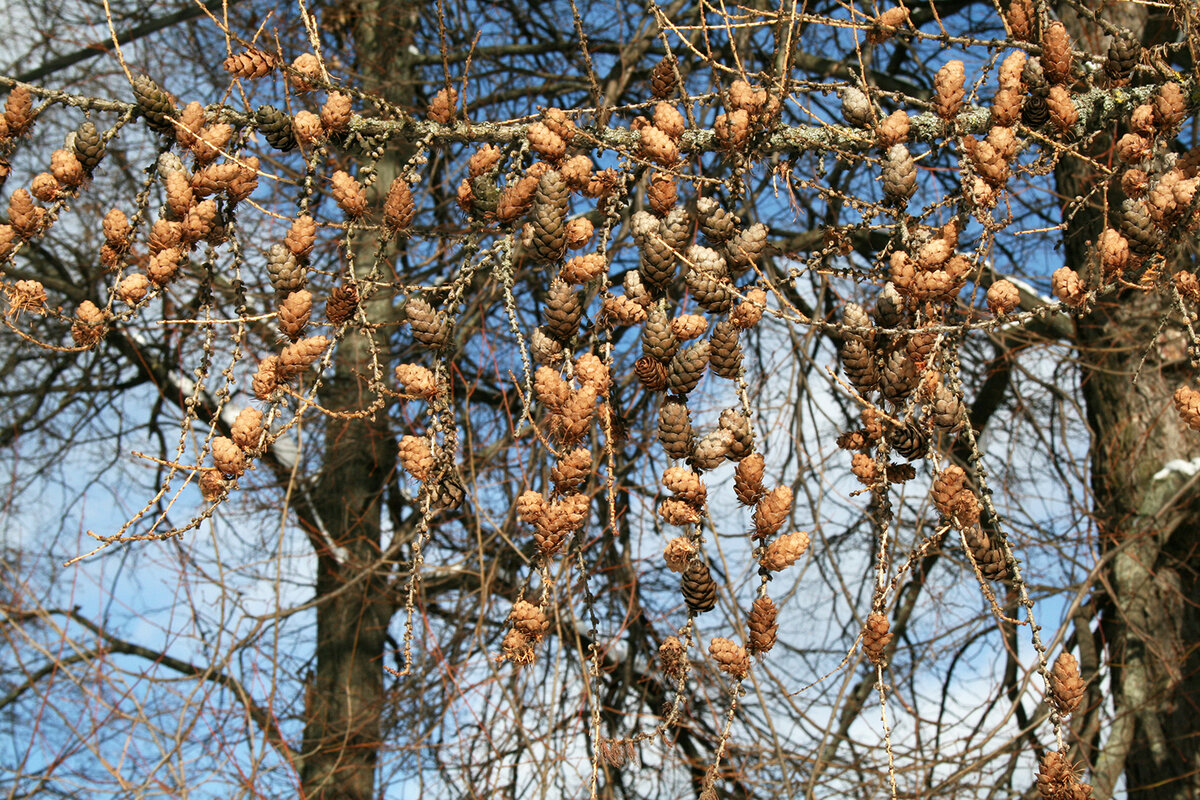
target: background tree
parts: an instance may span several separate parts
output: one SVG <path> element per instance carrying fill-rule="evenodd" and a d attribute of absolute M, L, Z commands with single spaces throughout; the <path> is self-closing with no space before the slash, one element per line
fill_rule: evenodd
<path fill-rule="evenodd" d="M 1193 233 L 1197 222 L 1195 10 L 1188 5 L 940 3 L 899 7 L 584 3 L 496 4 L 361 2 L 318 5 L 207 4 L 155 11 L 83 4 L 23 11 L 40 36 L 13 42 L 3 140 L 9 209 L 0 231 L 7 338 L 4 443 L 12 451 L 3 579 L 5 788 L 10 795 L 193 793 L 361 798 L 421 793 L 480 796 L 1088 796 L 1189 797 L 1197 792 L 1194 501 L 1200 398 L 1189 382 L 1197 364 Z"/>

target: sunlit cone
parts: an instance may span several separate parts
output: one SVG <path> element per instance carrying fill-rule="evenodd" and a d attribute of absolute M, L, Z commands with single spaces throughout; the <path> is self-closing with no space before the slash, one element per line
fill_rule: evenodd
<path fill-rule="evenodd" d="M 582 192 L 591 180 L 594 166 L 590 157 L 583 154 L 578 154 L 564 160 L 559 166 L 559 171 L 571 191 Z"/>
<path fill-rule="evenodd" d="M 760 322 L 765 311 L 766 297 L 765 291 L 757 287 L 746 292 L 746 300 L 740 303 L 731 311 L 729 320 L 733 325 L 741 330 L 746 330 L 756 325 Z"/>
<path fill-rule="evenodd" d="M 495 213 L 496 219 L 502 222 L 511 222 L 525 216 L 533 206 L 539 179 L 531 175 L 527 175 L 506 185 L 501 192 L 497 202 Z"/>
<path fill-rule="evenodd" d="M 534 646 L 524 634 L 514 628 L 507 633 L 502 644 L 502 654 L 497 660 L 508 660 L 518 666 L 526 666 L 534 663 L 536 659 L 536 653 Z"/>
<path fill-rule="evenodd" d="M 167 174 L 165 178 L 165 196 L 168 209 L 175 218 L 182 218 L 196 201 L 189 178 L 184 171 L 174 171 Z"/>
<path fill-rule="evenodd" d="M 708 364 L 710 347 L 709 342 L 705 340 L 677 352 L 668 365 L 668 386 L 672 392 L 682 395 L 686 395 L 695 389 L 703 375 Z"/>
<path fill-rule="evenodd" d="M 102 223 L 104 236 L 107 243 L 117 251 L 125 251 L 130 243 L 132 234 L 132 228 L 125 214 L 119 209 L 112 209 L 106 213 Z"/>
<path fill-rule="evenodd" d="M 151 285 L 149 278 L 141 273 L 131 273 L 122 279 L 116 290 L 116 296 L 129 305 L 137 305 L 148 295 Z"/>
<path fill-rule="evenodd" d="M 223 61 L 223 68 L 235 77 L 246 79 L 260 78 L 270 73 L 276 66 L 274 57 L 256 48 L 250 48 L 247 50 L 232 54 Z"/>
<path fill-rule="evenodd" d="M 1012 126 L 1020 119 L 1024 96 L 1019 90 L 1011 89 L 1000 89 L 995 95 L 992 106 L 992 121 L 995 126 Z"/>
<path fill-rule="evenodd" d="M 583 311 L 582 297 L 571 285 L 556 278 L 551 284 L 543 308 L 545 331 L 561 343 L 568 343 L 578 332 L 579 324 Z"/>
<path fill-rule="evenodd" d="M 596 391 L 598 396 L 608 395 L 611 385 L 611 374 L 608 367 L 599 356 L 591 353 L 585 353 L 578 358 L 575 364 L 575 379 L 582 385 L 591 385 Z"/>
<path fill-rule="evenodd" d="M 268 275 L 273 288 L 278 292 L 289 292 L 299 290 L 305 286 L 307 279 L 307 269 L 288 248 L 281 244 L 273 244 L 268 251 L 267 260 Z"/>
<path fill-rule="evenodd" d="M 17 314 L 24 312 L 39 314 L 44 313 L 47 297 L 44 286 L 40 281 L 31 279 L 16 280 L 10 287 L 5 287 L 5 294 L 10 306 L 10 313 Z"/>
<path fill-rule="evenodd" d="M 224 479 L 218 469 L 200 469 L 197 483 L 203 499 L 210 503 L 215 502 L 225 495 L 228 489 Z"/>
<path fill-rule="evenodd" d="M 874 459 L 864 453 L 854 453 L 851 462 L 851 472 L 864 486 L 873 487 L 878 483 L 880 474 L 879 466 Z"/>
<path fill-rule="evenodd" d="M 800 559 L 809 547 L 810 538 L 807 532 L 797 531 L 782 536 L 772 542 L 767 548 L 760 561 L 762 567 L 771 572 L 777 572 L 787 568 Z"/>
<path fill-rule="evenodd" d="M 288 82 L 299 92 L 309 92 L 315 90 L 322 77 L 321 63 L 315 54 L 305 52 L 297 56 L 291 63 L 291 67 L 294 72 L 288 75 Z"/>
<path fill-rule="evenodd" d="M 1071 41 L 1063 23 L 1055 20 L 1048 25 L 1042 34 L 1042 45 L 1041 64 L 1047 80 L 1053 84 L 1068 84 L 1071 80 L 1072 62 Z"/>
<path fill-rule="evenodd" d="M 348 127 L 352 116 L 352 99 L 349 95 L 339 92 L 330 92 L 320 112 L 320 120 L 325 130 L 332 134 L 344 132 Z"/>
<path fill-rule="evenodd" d="M 668 525 L 685 527 L 698 523 L 701 518 L 700 510 L 688 503 L 678 498 L 666 498 L 659 503 L 658 513 Z"/>
<path fill-rule="evenodd" d="M 233 127 L 225 122 L 208 125 L 203 125 L 193 138 L 189 148 L 194 155 L 197 167 L 206 166 L 222 154 L 232 137 L 233 133 Z"/>
<path fill-rule="evenodd" d="M 668 135 L 674 141 L 678 142 L 685 129 L 686 122 L 684 117 L 672 103 L 666 102 L 660 102 L 655 105 L 653 117 L 653 125 Z"/>
<path fill-rule="evenodd" d="M 325 315 L 329 323 L 333 325 L 340 325 L 352 317 L 357 309 L 359 300 L 357 288 L 354 284 L 345 284 L 333 288 L 325 306 Z"/>
<path fill-rule="evenodd" d="M 278 315 L 278 320 L 281 333 L 293 341 L 301 337 L 310 320 L 313 298 L 311 293 L 306 290 L 299 290 L 288 294 L 280 305 Z"/>
<path fill-rule="evenodd" d="M 677 85 L 677 62 L 673 56 L 668 55 L 656 64 L 651 73 L 650 80 L 650 85 L 652 96 L 658 99 L 667 99 L 672 95 Z"/>
<path fill-rule="evenodd" d="M 948 62 L 940 68 L 935 76 L 935 86 L 934 109 L 938 116 L 948 122 L 954 121 L 963 106 L 965 74 L 963 61 L 953 60 Z"/>
<path fill-rule="evenodd" d="M 761 654 L 770 651 L 776 642 L 779 625 L 777 621 L 778 610 L 771 598 L 764 595 L 755 599 L 752 605 L 748 621 L 749 634 L 748 649 L 752 654 Z"/>
<path fill-rule="evenodd" d="M 539 402 L 552 411 L 561 412 L 569 400 L 571 392 L 571 387 L 556 370 L 546 366 L 542 366 L 535 371 L 534 388 L 535 394 Z"/>
<path fill-rule="evenodd" d="M 255 111 L 255 119 L 258 129 L 271 147 L 282 152 L 286 152 L 295 148 L 296 144 L 293 128 L 292 121 L 288 114 L 270 105 L 262 105 Z"/>
<path fill-rule="evenodd" d="M 667 383 L 667 367 L 660 361 L 648 355 L 644 355 L 635 362 L 634 368 L 635 374 L 641 384 L 651 391 L 662 391 L 666 389 Z"/>
<path fill-rule="evenodd" d="M 277 373 L 282 377 L 288 378 L 299 374 L 315 362 L 329 346 L 330 340 L 324 336 L 314 336 L 286 345 L 281 351 L 277 368 Z"/>
<path fill-rule="evenodd" d="M 544 514 L 547 504 L 544 496 L 538 491 L 528 490 L 518 496 L 515 507 L 518 518 L 529 524 L 536 524 Z"/>
<path fill-rule="evenodd" d="M 1069 90 L 1060 85 L 1050 87 L 1046 100 L 1051 120 L 1057 129 L 1064 134 L 1068 134 L 1072 132 L 1078 122 L 1078 113 L 1072 100 Z"/>
<path fill-rule="evenodd" d="M 720 637 L 716 637 L 710 642 L 709 653 L 717 663 L 719 668 L 737 680 L 742 680 L 747 676 L 750 664 L 749 657 L 745 649 L 728 639 Z"/>
<path fill-rule="evenodd" d="M 57 199 L 62 192 L 62 187 L 55 177 L 49 173 L 39 173 L 32 181 L 30 185 L 30 191 L 34 198 L 43 203 L 51 203 Z"/>
<path fill-rule="evenodd" d="M 778 532 L 790 515 L 794 497 L 792 489 L 785 486 L 780 486 L 764 494 L 758 502 L 754 514 L 754 537 L 759 538 L 766 538 Z"/>
<path fill-rule="evenodd" d="M 218 238 L 218 234 L 221 227 L 218 207 L 216 201 L 210 198 L 195 205 L 188 211 L 181 224 L 181 241 L 188 246 L 200 241 L 212 241 Z"/>
<path fill-rule="evenodd" d="M 1042 800 L 1090 800 L 1093 788 L 1079 781 L 1078 768 L 1058 751 L 1047 751 L 1042 758 L 1036 778 L 1036 787 Z"/>
<path fill-rule="evenodd" d="M 674 140 L 667 134 L 652 124 L 640 130 L 639 152 L 642 157 L 664 167 L 672 167 L 679 161 L 679 150 Z"/>
<path fill-rule="evenodd" d="M 148 126 L 161 134 L 172 137 L 176 134 L 173 122 L 179 115 L 175 102 L 162 88 L 147 76 L 139 75 L 133 79 L 132 87 L 136 102 Z M 14 130 L 13 120 L 8 120 L 10 132 Z"/>
<path fill-rule="evenodd" d="M 318 115 L 303 108 L 293 117 L 293 129 L 295 137 L 300 143 L 309 146 L 321 139 L 325 134 L 325 129 Z"/>
<path fill-rule="evenodd" d="M 737 231 L 737 221 L 734 216 L 723 208 L 716 199 L 709 197 L 697 199 L 698 222 L 701 232 L 712 242 L 719 244 L 733 237 Z M 723 272 L 724 259 L 714 251 L 709 251 L 712 255 L 703 267 L 709 272 Z M 718 267 L 718 260 L 722 266 Z"/>
<path fill-rule="evenodd" d="M 884 396 L 894 404 L 901 405 L 916 386 L 919 375 L 916 365 L 906 353 L 899 351 L 894 351 L 888 355 L 879 374 L 880 387 Z"/>
<path fill-rule="evenodd" d="M 992 538 L 977 524 L 964 528 L 964 537 L 973 558 L 981 573 L 985 579 L 995 581 L 1004 581 L 1010 577 L 1007 561 L 1001 548 L 994 545 Z"/>
<path fill-rule="evenodd" d="M 578 285 L 584 285 L 599 277 L 607 272 L 607 265 L 605 257 L 597 253 L 592 253 L 573 257 L 567 261 L 560 274 L 565 282 Z"/>
<path fill-rule="evenodd" d="M 683 675 L 687 667 L 686 651 L 683 645 L 677 637 L 669 636 L 660 644 L 658 652 L 660 667 L 664 673 L 670 677 L 677 679 Z"/>
<path fill-rule="evenodd" d="M 212 456 L 214 465 L 218 471 L 228 476 L 236 477 L 241 475 L 247 470 L 247 462 L 245 454 L 231 439 L 220 435 L 212 440 Z"/>
<path fill-rule="evenodd" d="M 6 100 L 4 108 L 4 122 L 7 129 L 7 136 L 17 138 L 29 132 L 34 122 L 32 96 L 28 89 L 22 86 L 15 86 L 11 90 Z M 136 95 L 137 80 L 135 79 L 135 93 Z"/>
<path fill-rule="evenodd" d="M 411 327 L 414 339 L 434 349 L 444 348 L 449 342 L 451 333 L 449 324 L 444 313 L 435 310 L 424 299 L 417 297 L 412 297 L 405 304 L 406 315 Z"/>
<path fill-rule="evenodd" d="M 902 208 L 906 207 L 916 189 L 916 165 L 906 146 L 902 144 L 896 144 L 889 148 L 883 162 L 882 175 L 885 197 L 890 204 Z"/>
<path fill-rule="evenodd" d="M 565 228 L 567 248 L 571 250 L 578 250 L 588 245 L 594 235 L 594 227 L 592 222 L 585 217 L 578 217 L 567 221 Z M 632 272 L 630 274 L 637 274 Z"/>
<path fill-rule="evenodd" d="M 17 234 L 22 238 L 28 239 L 36 236 L 40 233 L 44 223 L 46 210 L 36 205 L 30 193 L 24 189 L 17 189 L 10 197 L 9 210 L 9 223 Z"/>
<path fill-rule="evenodd" d="M 1155 119 L 1160 129 L 1164 131 L 1169 131 L 1179 125 L 1185 118 L 1187 103 L 1183 90 L 1179 84 L 1172 82 L 1166 82 L 1159 86 L 1154 96 Z"/>
<path fill-rule="evenodd" d="M 726 457 L 733 461 L 740 461 L 753 452 L 754 444 L 754 436 L 749 417 L 739 409 L 727 409 L 721 413 L 719 424 L 722 429 L 729 431 L 733 438 Z"/>
<path fill-rule="evenodd" d="M 1031 0 L 1011 0 L 1008 10 L 1005 16 L 1010 30 L 1014 38 L 1022 41 L 1033 42 L 1035 38 L 1037 15 Z"/>
<path fill-rule="evenodd" d="M 689 290 L 693 295 L 697 303 L 707 311 L 719 314 L 726 313 L 733 307 L 736 297 L 725 279 L 714 273 L 701 269 L 689 268 L 686 274 L 686 282 Z"/>
<path fill-rule="evenodd" d="M 1020 303 L 1020 295 L 1018 289 L 1012 282 L 1002 278 L 991 285 L 988 289 L 986 297 L 987 304 L 992 313 L 998 315 L 1006 315 L 1018 307 Z"/>
<path fill-rule="evenodd" d="M 1086 686 L 1080 675 L 1076 660 L 1072 654 L 1063 651 L 1056 659 L 1049 674 L 1049 700 L 1062 715 L 1070 714 L 1080 705 Z"/>
<path fill-rule="evenodd" d="M 1008 91 L 1023 94 L 1024 88 L 1023 74 L 1027 58 L 1025 53 L 1019 50 L 1014 50 L 1007 55 L 1001 64 L 998 76 L 998 83 L 1000 91 Z"/>
<path fill-rule="evenodd" d="M 864 451 L 870 446 L 870 442 L 862 430 L 843 431 L 838 437 L 836 441 L 836 446 L 840 449 L 851 451 Z"/>
<path fill-rule="evenodd" d="M 428 439 L 422 436 L 413 436 L 409 435 L 401 438 L 398 444 L 398 458 L 402 467 L 417 481 L 424 482 L 430 477 L 434 464 L 434 458 Z"/>
<path fill-rule="evenodd" d="M 894 635 L 889 632 L 889 624 L 887 618 L 879 612 L 872 612 L 868 617 L 864 627 L 862 645 L 864 653 L 872 663 L 877 665 L 883 663 L 886 651 Z"/>
<path fill-rule="evenodd" d="M 333 199 L 347 216 L 352 219 L 363 216 L 367 210 L 367 201 L 365 189 L 356 179 L 344 171 L 340 170 L 334 173 L 331 179 Z"/>
<path fill-rule="evenodd" d="M 1060 300 L 1070 306 L 1076 307 L 1082 304 L 1086 298 L 1086 291 L 1078 274 L 1068 267 L 1064 266 L 1055 271 L 1052 276 L 1052 293 Z"/>
<path fill-rule="evenodd" d="M 739 329 L 731 321 L 720 321 L 714 328 L 709 340 L 710 345 L 709 366 L 715 375 L 735 381 L 741 373 L 742 365 L 742 351 L 739 340 Z"/>
<path fill-rule="evenodd" d="M 687 408 L 683 403 L 675 399 L 665 400 L 660 409 L 658 435 L 664 449 L 672 459 L 686 459 L 691 455 L 693 444 L 693 432 Z"/>
<path fill-rule="evenodd" d="M 586 384 L 580 389 L 571 391 L 563 404 L 560 412 L 551 418 L 551 434 L 557 442 L 565 447 L 574 446 L 584 437 L 590 428 L 596 413 L 598 396 L 595 387 Z"/>
<path fill-rule="evenodd" d="M 510 616 L 514 629 L 519 631 L 528 639 L 534 642 L 540 641 L 549 629 L 550 622 L 543 610 L 539 607 L 525 600 L 517 600 L 513 605 Z"/>
<path fill-rule="evenodd" d="M 896 31 L 907 23 L 909 18 L 909 10 L 901 6 L 895 6 L 881 12 L 875 19 L 869 38 L 872 43 L 878 43 L 891 37 Z"/>
<path fill-rule="evenodd" d="M 755 506 L 764 495 L 763 479 L 764 471 L 764 459 L 761 454 L 753 453 L 740 461 L 735 471 L 735 493 L 740 503 L 746 506 Z"/>
<path fill-rule="evenodd" d="M 425 399 L 432 399 L 437 394 L 437 381 L 434 373 L 426 367 L 414 364 L 401 364 L 396 367 L 394 373 L 402 392 L 407 396 Z"/>
<path fill-rule="evenodd" d="M 841 114 L 846 123 L 854 127 L 863 128 L 870 128 L 876 119 L 870 100 L 858 87 L 848 86 L 842 90 L 841 103 Z"/>
<path fill-rule="evenodd" d="M 1174 273 L 1173 280 L 1176 289 L 1182 297 L 1194 303 L 1200 303 L 1200 281 L 1194 273 L 1183 271 Z"/>
<path fill-rule="evenodd" d="M 592 473 L 592 455 L 590 450 L 586 448 L 578 448 L 565 454 L 555 465 L 551 471 L 551 479 L 555 486 L 556 490 L 562 493 L 574 490 Z"/>
<path fill-rule="evenodd" d="M 265 358 L 259 363 L 252 381 L 252 389 L 254 396 L 260 400 L 269 400 L 278 387 L 279 379 L 278 368 L 279 356 L 272 355 Z"/>
<path fill-rule="evenodd" d="M 734 434 L 726 429 L 718 428 L 695 441 L 688 463 L 697 470 L 712 470 L 717 468 L 726 460 L 734 443 Z"/>
<path fill-rule="evenodd" d="M 1188 427 L 1195 431 L 1200 431 L 1200 392 L 1184 384 L 1176 390 L 1173 396 L 1173 402 L 1181 418 Z"/>
<path fill-rule="evenodd" d="M 664 549 L 664 559 L 667 566 L 671 571 L 682 574 L 686 571 L 688 563 L 697 552 L 696 546 L 687 538 L 679 536 L 670 539 Z"/>
<path fill-rule="evenodd" d="M 1123 84 L 1128 78 L 1130 74 L 1141 58 L 1142 47 L 1128 30 L 1120 29 L 1119 33 L 1113 36 L 1110 43 L 1104 67 L 1106 73 L 1110 79 L 1119 84 Z"/>
<path fill-rule="evenodd" d="M 231 439 L 239 447 L 247 451 L 253 451 L 258 449 L 263 432 L 263 413 L 252 406 L 248 406 L 239 413 L 231 426 Z"/>
<path fill-rule="evenodd" d="M 1122 204 L 1118 224 L 1119 231 L 1127 240 L 1133 253 L 1144 258 L 1157 252 L 1161 244 L 1162 236 L 1155 226 L 1145 204 L 1137 200 L 1127 199 Z"/>
<path fill-rule="evenodd" d="M 698 557 L 690 563 L 683 575 L 681 583 L 681 589 L 685 603 L 692 613 L 703 613 L 711 610 L 715 607 L 717 586 L 706 563 Z"/>
<path fill-rule="evenodd" d="M 168 248 L 152 254 L 146 269 L 147 276 L 155 285 L 160 287 L 166 285 L 178 271 L 182 254 L 177 248 Z"/>
<path fill-rule="evenodd" d="M 529 126 L 526 135 L 532 150 L 547 161 L 556 162 L 562 158 L 566 151 L 566 142 L 547 125 L 543 122 L 535 122 Z"/>
<path fill-rule="evenodd" d="M 82 347 L 91 347 L 102 339 L 106 332 L 105 327 L 106 314 L 89 300 L 83 300 L 77 308 L 72 325 L 72 336 L 76 345 Z"/>
<path fill-rule="evenodd" d="M 910 120 L 908 114 L 901 109 L 893 112 L 882 121 L 875 131 L 879 146 L 886 148 L 907 142 L 910 128 Z"/>
<path fill-rule="evenodd" d="M 749 113 L 743 109 L 738 109 L 718 116 L 714 122 L 713 129 L 719 144 L 725 149 L 731 151 L 739 150 L 747 144 L 751 131 Z"/>
<path fill-rule="evenodd" d="M 702 508 L 706 502 L 707 490 L 700 475 L 693 471 L 683 467 L 669 467 L 664 472 L 662 479 L 663 485 L 680 499 L 697 508 Z"/>
<path fill-rule="evenodd" d="M 1106 275 L 1120 274 L 1128 264 L 1130 259 L 1130 250 L 1128 241 L 1114 229 L 1106 228 L 1101 233 L 1097 241 L 1097 249 L 1100 256 L 1102 267 Z"/>
<path fill-rule="evenodd" d="M 576 126 L 573 120 L 563 109 L 552 107 L 546 109 L 543 118 L 546 126 L 569 146 L 573 141 L 575 137 Z"/>
<path fill-rule="evenodd" d="M 457 109 L 458 98 L 457 90 L 452 87 L 445 87 L 438 91 L 431 102 L 427 112 L 427 118 L 431 121 L 443 124 L 450 124 L 454 119 Z"/>
<path fill-rule="evenodd" d="M 661 216 L 667 214 L 677 201 L 677 194 L 674 180 L 671 176 L 661 173 L 654 173 L 647 188 L 647 201 L 654 212 Z"/>
<path fill-rule="evenodd" d="M 58 149 L 53 152 L 51 158 L 51 172 L 56 180 L 65 187 L 77 187 L 82 183 L 86 175 L 83 165 L 72 150 Z"/>

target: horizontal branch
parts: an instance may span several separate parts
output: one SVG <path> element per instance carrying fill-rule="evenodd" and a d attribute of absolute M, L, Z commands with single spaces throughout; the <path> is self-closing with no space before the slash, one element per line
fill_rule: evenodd
<path fill-rule="evenodd" d="M 516 144 L 524 141 L 530 122 L 461 121 L 443 125 L 406 115 L 390 119 L 354 115 L 349 130 L 369 139 L 392 138 L 411 142 Z M 754 138 L 740 151 L 752 157 L 809 152 L 864 152 L 879 146 L 873 131 L 833 123 L 810 125 L 778 125 Z M 1146 103 L 1158 89 L 1159 83 L 1131 88 L 1093 88 L 1072 97 L 1079 119 L 1073 134 L 1082 135 L 1098 132 L 1116 120 L 1128 118 L 1136 106 Z M 910 142 L 933 143 L 966 134 L 985 134 L 992 126 L 991 112 L 987 106 L 967 105 L 950 125 L 929 111 L 910 117 Z M 134 103 L 77 95 L 33 86 L 8 76 L 0 76 L 0 86 L 23 86 L 49 102 L 91 110 L 142 115 Z M 628 127 L 578 127 L 576 141 L 589 143 L 594 150 L 635 151 L 642 135 Z M 685 130 L 678 145 L 683 153 L 718 153 L 724 150 L 713 129 L 691 129 Z M 212 106 L 209 110 L 237 128 L 257 127 L 253 115 L 225 106 Z M 1178 75 L 1188 98 L 1197 93 L 1194 79 Z"/>

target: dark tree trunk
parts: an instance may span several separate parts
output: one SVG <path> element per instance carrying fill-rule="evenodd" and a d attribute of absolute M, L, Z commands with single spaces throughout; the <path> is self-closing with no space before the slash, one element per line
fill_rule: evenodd
<path fill-rule="evenodd" d="M 303 796 L 309 800 L 370 800 L 375 794 L 375 773 L 383 735 L 381 724 L 384 702 L 383 665 L 388 625 L 396 607 L 386 584 L 390 565 L 380 563 L 385 492 L 397 468 L 396 443 L 384 408 L 371 418 L 327 418 L 321 469 L 313 494 L 316 513 L 311 541 L 327 543 L 318 547 L 316 671 L 307 692 L 302 775 Z M 363 89 L 411 109 L 413 87 L 408 62 L 416 9 L 410 2 L 380 0 L 355 4 L 354 45 Z M 387 369 L 388 343 L 372 329 L 359 329 L 351 323 L 336 353 L 333 375 L 321 392 L 321 405 L 334 412 L 360 412 L 377 400 L 368 385 L 374 370 L 372 347 L 377 351 L 381 369 Z M 376 213 L 410 148 L 393 146 L 376 165 L 377 178 L 367 193 Z M 394 319 L 394 297 L 382 290 L 365 303 L 367 317 L 375 324 Z M 359 232 L 355 262 L 359 278 L 371 269 L 376 233 Z"/>
<path fill-rule="evenodd" d="M 1111 797 L 1122 773 L 1130 800 L 1197 798 L 1200 794 L 1200 581 L 1200 533 L 1197 528 L 1200 488 L 1187 471 L 1169 468 L 1172 461 L 1188 462 L 1200 456 L 1200 436 L 1185 427 L 1172 405 L 1172 393 L 1181 384 L 1193 379 L 1181 326 L 1175 320 L 1159 330 L 1163 320 L 1177 316 L 1169 299 L 1159 292 L 1128 289 L 1104 299 L 1077 325 L 1077 341 L 1091 442 L 1093 511 L 1105 565 L 1098 600 L 1111 677 L 1110 693 L 1116 716 L 1105 740 L 1084 743 L 1084 754 L 1091 758 L 1097 798 Z M 1094 282 L 1089 246 L 1105 226 L 1104 194 L 1096 194 L 1094 204 L 1070 220 L 1064 236 L 1066 264 Z M 1086 197 L 1099 177 L 1079 159 L 1067 157 L 1056 172 L 1057 189 L 1064 198 Z M 1113 20 L 1139 34 L 1147 28 L 1145 8 L 1128 3 Z M 1095 28 L 1066 17 L 1073 34 L 1094 50 L 1102 42 Z M 1090 154 L 1104 161 L 1118 131 L 1097 141 Z M 1164 245 L 1168 271 L 1182 268 L 1170 236 Z M 1116 191 L 1108 196 L 1109 215 L 1117 213 L 1122 199 Z M 1139 274 L 1125 276 L 1136 283 Z"/>

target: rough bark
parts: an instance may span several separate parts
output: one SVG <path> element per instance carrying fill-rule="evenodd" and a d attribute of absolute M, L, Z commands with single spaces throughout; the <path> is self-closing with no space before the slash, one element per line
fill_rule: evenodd
<path fill-rule="evenodd" d="M 1093 781 L 1098 799 L 1112 796 L 1122 773 L 1130 800 L 1196 798 L 1200 788 L 1200 658 L 1194 642 L 1200 640 L 1200 584 L 1197 580 L 1200 538 L 1194 518 L 1200 487 L 1186 471 L 1164 469 L 1173 460 L 1189 461 L 1200 456 L 1200 439 L 1181 422 L 1170 401 L 1176 387 L 1191 377 L 1183 334 L 1174 323 L 1159 326 L 1175 312 L 1163 294 L 1130 289 L 1104 299 L 1077 325 L 1077 343 L 1082 371 L 1081 384 L 1091 435 L 1091 486 L 1102 557 L 1107 561 L 1100 601 L 1102 632 L 1107 645 L 1115 719 L 1105 741 L 1094 743 Z M 1089 273 L 1089 248 L 1105 225 L 1102 192 L 1087 210 L 1072 217 L 1064 234 L 1066 263 L 1082 275 Z M 1085 196 L 1099 178 L 1080 158 L 1064 157 L 1056 173 L 1058 191 L 1066 198 Z M 1138 33 L 1148 29 L 1145 8 L 1127 4 L 1115 21 Z M 1073 18 L 1074 32 L 1093 49 L 1105 41 L 1097 30 Z M 1091 152 L 1101 158 L 1114 139 L 1102 136 Z M 1184 267 L 1176 253 L 1166 252 L 1169 271 Z M 1110 212 L 1118 208 L 1122 197 L 1112 192 L 1108 198 Z"/>
<path fill-rule="evenodd" d="M 334 547 L 318 548 L 316 670 L 307 688 L 302 777 L 303 796 L 312 800 L 368 800 L 373 797 L 378 752 L 383 740 L 381 722 L 384 705 L 383 662 L 388 625 L 396 607 L 387 586 L 388 565 L 381 563 L 384 495 L 397 467 L 396 444 L 384 410 L 370 417 L 327 418 L 320 473 L 314 491 L 315 525 L 322 525 Z M 355 44 L 364 89 L 410 107 L 412 82 L 405 80 L 415 9 L 409 2 L 382 1 L 358 4 Z M 372 328 L 358 329 L 352 324 L 338 349 L 333 375 L 321 392 L 321 405 L 334 412 L 357 412 L 372 405 L 376 398 L 368 385 L 374 370 L 372 349 L 385 359 L 389 349 Z M 377 211 L 406 154 L 393 147 L 378 163 L 376 180 L 367 193 L 371 208 Z M 382 290 L 365 303 L 366 314 L 375 323 L 393 318 L 394 297 Z M 370 269 L 375 235 L 363 231 L 355 269 L 362 275 Z"/>

